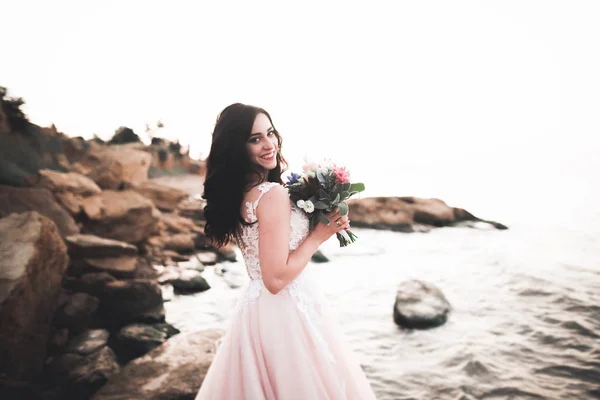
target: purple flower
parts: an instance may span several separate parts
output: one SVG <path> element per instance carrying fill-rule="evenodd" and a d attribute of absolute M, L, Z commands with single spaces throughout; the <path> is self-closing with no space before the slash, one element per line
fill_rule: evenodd
<path fill-rule="evenodd" d="M 296 173 L 292 172 L 290 176 L 286 179 L 288 179 L 287 184 L 289 185 L 297 183 L 299 178 L 300 178 L 300 175 Z"/>

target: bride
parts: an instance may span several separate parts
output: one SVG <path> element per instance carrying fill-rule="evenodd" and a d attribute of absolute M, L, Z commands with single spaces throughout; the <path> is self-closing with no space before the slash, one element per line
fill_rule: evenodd
<path fill-rule="evenodd" d="M 349 228 L 349 219 L 335 210 L 327 215 L 331 223 L 327 225 L 320 223 L 309 233 L 309 220 L 297 206 L 291 202 L 281 180 L 282 169 L 287 165 L 281 153 L 282 139 L 265 109 L 237 103 L 224 108 L 217 119 L 212 138 L 203 196 L 207 202 L 205 209 L 206 234 L 217 247 L 235 240 L 242 251 L 250 282 L 231 319 L 229 326 L 195 399 L 268 400 L 375 399 L 372 388 L 337 324 L 330 315 L 322 294 L 311 282 L 306 266 L 320 245 L 340 230 Z"/>

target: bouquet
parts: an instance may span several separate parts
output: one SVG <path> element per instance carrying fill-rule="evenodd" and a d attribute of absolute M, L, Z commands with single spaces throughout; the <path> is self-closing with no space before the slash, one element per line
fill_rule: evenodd
<path fill-rule="evenodd" d="M 329 225 L 330 221 L 325 214 L 338 207 L 342 216 L 348 214 L 349 209 L 346 200 L 356 193 L 362 192 L 365 188 L 363 183 L 350 183 L 348 170 L 331 162 L 321 163 L 322 164 L 310 163 L 305 164 L 301 174 L 293 173 L 289 176 L 286 185 L 291 200 L 309 216 L 311 231 L 319 221 Z M 342 248 L 356 240 L 357 236 L 349 230 L 341 230 L 336 235 Z"/>

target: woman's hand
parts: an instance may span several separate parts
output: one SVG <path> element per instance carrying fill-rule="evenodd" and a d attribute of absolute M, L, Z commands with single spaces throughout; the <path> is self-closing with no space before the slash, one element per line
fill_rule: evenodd
<path fill-rule="evenodd" d="M 340 215 L 339 208 L 336 208 L 330 212 L 324 215 L 329 219 L 330 223 L 327 225 L 321 222 L 318 223 L 312 233 L 318 240 L 322 243 L 329 239 L 333 235 L 337 233 L 350 227 L 348 215 L 342 216 Z"/>

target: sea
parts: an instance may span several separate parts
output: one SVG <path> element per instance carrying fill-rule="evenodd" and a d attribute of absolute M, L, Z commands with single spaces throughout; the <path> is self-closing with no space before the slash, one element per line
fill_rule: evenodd
<path fill-rule="evenodd" d="M 419 176 L 414 170 L 410 178 L 431 192 L 440 187 L 440 198 L 453 206 L 465 208 L 479 217 L 505 223 L 510 229 L 500 231 L 482 223 L 475 228 L 459 227 L 438 228 L 426 233 L 403 233 L 354 228 L 359 241 L 342 249 L 333 237 L 320 248 L 331 261 L 308 266 L 324 291 L 348 342 L 356 353 L 379 400 L 562 399 L 600 399 L 600 186 L 599 171 L 594 168 L 557 169 L 541 178 L 526 174 L 514 174 L 503 179 L 494 175 L 486 182 L 474 181 L 469 184 L 441 185 L 451 177 L 429 173 Z M 242 257 L 238 252 L 238 261 L 205 268 L 204 276 L 212 287 L 208 291 L 191 295 L 176 295 L 165 304 L 168 321 L 183 332 L 214 328 L 226 328 L 233 308 L 248 282 Z M 413 279 L 423 280 L 440 288 L 453 307 L 448 321 L 440 327 L 424 330 L 402 329 L 394 323 L 392 315 L 398 283 Z M 400 179 L 391 185 L 389 177 L 371 182 L 371 195 L 418 195 L 417 185 L 407 191 Z"/>

